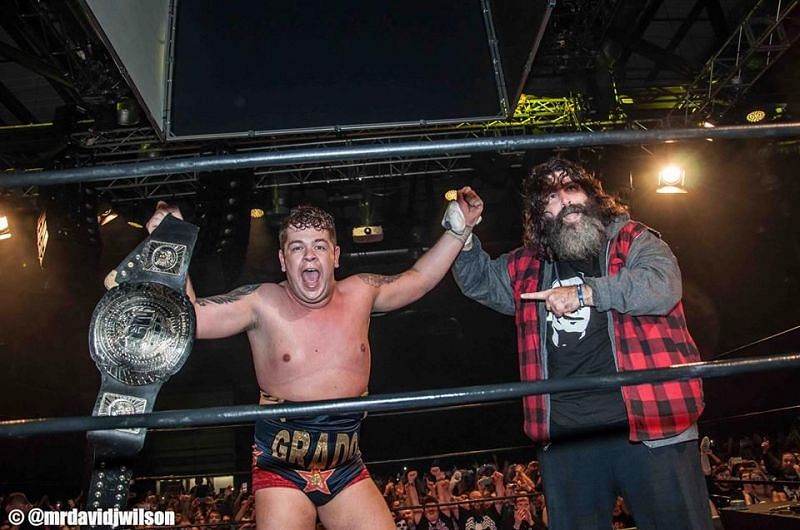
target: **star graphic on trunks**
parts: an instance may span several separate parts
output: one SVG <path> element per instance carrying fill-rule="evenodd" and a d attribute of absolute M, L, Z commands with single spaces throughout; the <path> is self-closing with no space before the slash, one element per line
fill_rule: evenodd
<path fill-rule="evenodd" d="M 309 472 L 295 471 L 307 482 L 303 490 L 305 493 L 316 491 L 326 494 L 330 494 L 330 491 L 328 487 L 327 481 L 334 472 L 334 470 L 323 471 L 316 469 Z"/>

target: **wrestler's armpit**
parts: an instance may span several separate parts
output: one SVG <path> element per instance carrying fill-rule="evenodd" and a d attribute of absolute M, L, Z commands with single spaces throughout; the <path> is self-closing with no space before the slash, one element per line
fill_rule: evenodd
<path fill-rule="evenodd" d="M 252 284 L 239 287 L 226 294 L 197 299 L 197 304 L 201 306 L 205 306 L 209 304 L 225 304 L 232 303 L 253 292 L 259 288 L 261 284 Z"/>
<path fill-rule="evenodd" d="M 391 283 L 399 279 L 401 275 L 383 275 L 367 273 L 362 273 L 357 275 L 363 282 L 373 287 L 379 287 L 383 285 Z"/>

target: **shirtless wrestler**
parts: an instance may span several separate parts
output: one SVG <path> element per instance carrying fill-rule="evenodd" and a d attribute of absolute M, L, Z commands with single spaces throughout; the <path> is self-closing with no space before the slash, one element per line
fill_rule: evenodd
<path fill-rule="evenodd" d="M 358 274 L 336 281 L 333 270 L 339 265 L 340 249 L 337 245 L 333 218 L 321 209 L 306 206 L 295 208 L 281 226 L 278 256 L 286 280 L 277 284 L 267 283 L 240 287 L 227 294 L 196 299 L 190 281 L 186 291 L 196 310 L 198 339 L 223 338 L 246 331 L 250 344 L 258 383 L 262 391 L 262 403 L 273 401 L 307 401 L 358 397 L 366 391 L 370 372 L 369 322 L 371 312 L 393 311 L 417 300 L 434 287 L 447 272 L 483 209 L 482 200 L 467 186 L 456 193 L 463 231 L 448 230 L 409 270 L 397 275 Z M 358 433 L 363 414 L 257 421 L 252 474 L 258 529 L 314 529 L 317 514 L 327 529 L 395 529 L 395 525 L 384 500 L 365 469 L 358 446 Z M 180 210 L 161 202 L 146 227 L 151 233 L 168 213 L 180 218 Z"/>

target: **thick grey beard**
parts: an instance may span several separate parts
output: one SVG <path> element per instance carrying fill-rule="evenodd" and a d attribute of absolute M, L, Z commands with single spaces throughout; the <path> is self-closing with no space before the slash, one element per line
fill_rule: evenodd
<path fill-rule="evenodd" d="M 565 208 L 554 221 L 548 236 L 548 243 L 555 258 L 564 261 L 585 261 L 594 258 L 599 255 L 606 240 L 605 226 L 602 221 L 584 208 L 577 209 L 582 214 L 577 222 L 569 224 L 563 222 L 563 218 L 571 212 L 571 208 Z"/>

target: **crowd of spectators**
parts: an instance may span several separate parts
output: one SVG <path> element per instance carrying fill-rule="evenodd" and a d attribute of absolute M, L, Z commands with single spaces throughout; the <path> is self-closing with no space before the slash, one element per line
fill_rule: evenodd
<path fill-rule="evenodd" d="M 388 479 L 374 478 L 383 491 L 387 503 L 394 514 L 397 528 L 403 530 L 465 530 L 469 529 L 496 530 L 541 530 L 547 528 L 547 508 L 542 488 L 538 462 L 534 460 L 526 463 L 505 463 L 498 465 L 496 461 L 490 463 L 444 469 L 438 462 L 434 462 L 421 473 L 414 469 L 404 469 L 402 473 Z M 623 501 L 619 498 L 614 511 L 614 528 L 624 528 L 631 525 L 632 521 Z"/>
<path fill-rule="evenodd" d="M 434 529 L 464 530 L 473 528 L 510 530 L 547 528 L 547 506 L 537 462 L 497 464 L 497 460 L 492 464 L 453 467 L 445 472 L 436 461 L 420 475 L 416 470 L 405 469 L 393 478 L 375 478 L 395 516 L 397 529 L 423 530 Z M 716 444 L 706 435 L 698 442 L 701 462 L 708 483 L 709 499 L 714 515 L 723 507 L 742 507 L 765 502 L 800 501 L 800 429 L 796 423 L 786 432 L 774 435 L 754 434 L 728 438 L 723 444 Z M 635 522 L 622 497 L 617 497 L 609 527 L 614 529 L 635 527 Z"/>
<path fill-rule="evenodd" d="M 236 490 L 231 486 L 216 492 L 210 481 L 198 477 L 189 492 L 179 488 L 171 488 L 159 495 L 151 491 L 130 499 L 128 507 L 154 511 L 169 511 L 175 513 L 175 526 L 192 530 L 204 530 L 212 528 L 216 530 L 255 529 L 254 499 L 248 490 L 248 486 L 245 482 Z M 15 492 L 4 496 L 0 494 L 0 502 L 3 507 L 3 521 L 0 525 L 0 530 L 16 530 L 22 527 L 12 525 L 7 519 L 8 513 L 16 508 L 26 512 L 35 507 L 51 511 L 71 510 L 75 508 L 83 509 L 82 494 L 77 498 L 64 501 L 51 502 L 47 495 L 32 503 L 24 493 Z M 39 526 L 43 530 L 78 530 L 78 527 L 53 527 Z"/>
<path fill-rule="evenodd" d="M 762 434 L 755 434 L 737 439 L 730 439 L 721 447 L 716 446 L 710 438 L 704 437 L 700 443 L 701 463 L 707 478 L 710 497 L 716 509 L 732 506 L 745 506 L 766 502 L 775 502 L 798 501 L 800 496 L 800 437 L 796 431 L 791 431 L 789 436 L 776 439 Z"/>
<path fill-rule="evenodd" d="M 475 463 L 468 465 L 448 465 L 435 461 L 404 468 L 389 477 L 373 473 L 373 477 L 395 517 L 398 530 L 541 530 L 547 528 L 547 503 L 542 487 L 538 463 L 535 459 L 524 463 L 501 462 L 494 456 L 489 463 Z M 698 442 L 701 464 L 708 480 L 709 499 L 715 511 L 727 507 L 741 507 L 764 502 L 800 501 L 800 429 L 794 427 L 787 432 L 773 436 L 754 434 L 729 439 L 717 444 L 706 435 Z M 231 486 L 216 490 L 210 480 L 199 478 L 187 492 L 181 486 L 168 488 L 158 494 L 151 490 L 130 499 L 129 507 L 175 512 L 176 526 L 193 530 L 255 528 L 254 500 L 246 482 L 237 488 Z M 47 496 L 32 502 L 24 492 L 0 494 L 0 504 L 3 508 L 0 530 L 18 530 L 7 521 L 7 514 L 14 509 L 28 510 L 34 507 L 55 511 L 83 508 L 82 494 L 75 498 L 52 502 Z M 619 496 L 608 527 L 614 529 L 634 527 L 636 522 Z M 67 527 L 44 530 L 76 530 Z"/>

